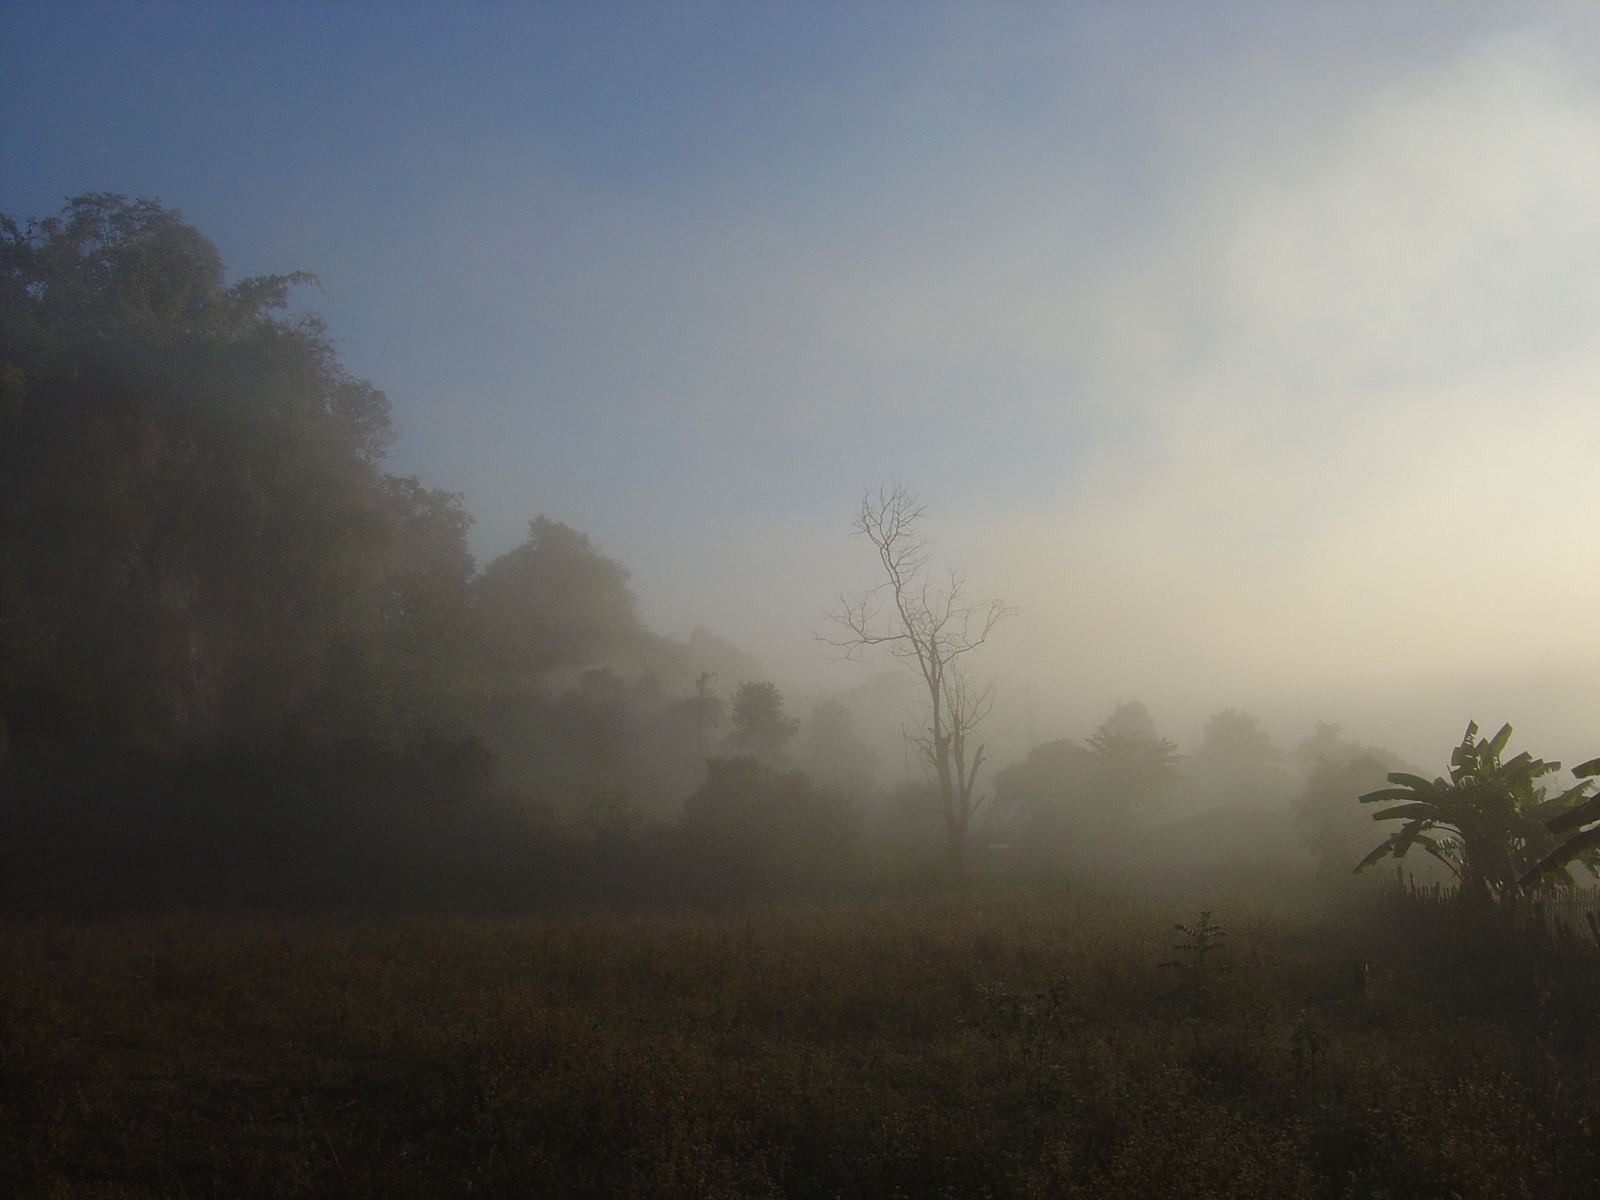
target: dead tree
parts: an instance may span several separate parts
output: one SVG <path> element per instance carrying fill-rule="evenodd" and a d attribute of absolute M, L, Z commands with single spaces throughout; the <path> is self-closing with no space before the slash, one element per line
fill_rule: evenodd
<path fill-rule="evenodd" d="M 986 749 L 972 735 L 993 704 L 992 684 L 974 682 L 964 670 L 963 657 L 983 644 L 1000 621 L 1015 612 L 998 600 L 974 600 L 967 595 L 965 572 L 956 568 L 934 569 L 931 542 L 922 530 L 926 509 L 904 485 L 897 485 L 866 493 L 852 523 L 855 535 L 864 537 L 876 548 L 883 573 L 882 582 L 860 594 L 845 596 L 826 615 L 835 632 L 821 633 L 822 639 L 854 659 L 870 647 L 882 647 L 917 671 L 926 690 L 927 716 L 921 728 L 907 735 L 926 765 L 939 797 L 946 826 L 946 855 L 952 877 L 962 878 L 970 823 L 984 800 L 974 798 L 976 780 Z"/>

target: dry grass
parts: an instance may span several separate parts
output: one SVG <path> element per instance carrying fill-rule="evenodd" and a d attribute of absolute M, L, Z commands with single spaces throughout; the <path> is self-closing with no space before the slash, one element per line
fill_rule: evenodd
<path fill-rule="evenodd" d="M 1033 1197 L 1591 1197 L 1600 1174 L 1600 1099 L 1588 1022 L 1463 1001 L 1459 975 L 1431 938 L 1370 908 L 1341 916 L 1214 904 L 1231 964 L 1196 992 L 1163 966 L 1193 908 L 1069 895 L 958 898 L 725 915 L 617 916 L 369 923 L 175 918 L 89 924 L 13 923 L 0 933 L 0 1193 L 43 1197 L 246 1196 Z M 1357 989 L 1355 962 L 1370 961 L 1370 987 Z"/>

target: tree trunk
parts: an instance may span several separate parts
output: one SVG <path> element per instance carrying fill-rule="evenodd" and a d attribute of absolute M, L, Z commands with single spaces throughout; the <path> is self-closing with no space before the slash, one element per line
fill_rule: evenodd
<path fill-rule="evenodd" d="M 957 887 L 964 887 L 967 881 L 966 868 L 968 830 L 965 822 L 950 820 L 947 824 L 946 869 L 950 882 Z"/>

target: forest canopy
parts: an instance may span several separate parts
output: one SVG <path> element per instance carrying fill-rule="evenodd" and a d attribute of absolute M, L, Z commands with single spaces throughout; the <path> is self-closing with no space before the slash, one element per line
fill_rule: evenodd
<path fill-rule="evenodd" d="M 460 496 L 384 470 L 395 432 L 386 395 L 342 367 L 322 318 L 288 310 L 291 288 L 316 282 L 304 271 L 226 281 L 219 250 L 173 208 L 100 192 L 71 199 L 60 215 L 23 223 L 0 217 L 0 759 L 11 890 L 28 893 L 30 872 L 56 887 L 97 889 L 141 858 L 144 878 L 168 868 L 167 898 L 211 895 L 201 877 L 257 878 L 252 898 L 426 894 L 429 873 L 493 879 L 478 847 L 522 847 L 517 872 L 539 872 L 535 842 L 627 832 L 700 788 L 710 752 L 765 753 L 720 728 L 728 713 L 712 683 L 782 706 L 742 654 L 702 631 L 685 644 L 653 634 L 641 623 L 626 571 L 576 529 L 538 515 L 522 544 L 478 570 L 465 540 L 472 520 Z M 790 786 L 810 812 L 838 804 Z"/>
<path fill-rule="evenodd" d="M 316 282 L 306 271 L 227 281 L 218 249 L 173 208 L 100 192 L 71 199 L 59 215 L 23 223 L 0 216 L 0 906 L 329 903 L 517 907 L 544 900 L 694 902 L 842 887 L 863 840 L 908 859 L 928 851 L 917 831 L 929 812 L 953 812 L 913 778 L 892 793 L 877 786 L 878 751 L 841 699 L 824 699 L 803 723 L 752 659 L 702 629 L 680 642 L 646 628 L 625 569 L 578 529 L 539 514 L 523 542 L 478 568 L 463 496 L 385 469 L 396 434 L 385 394 L 343 368 L 322 318 L 289 308 L 291 289 Z M 1348 871 L 1369 828 L 1353 796 L 1389 763 L 1322 730 L 1290 764 L 1251 715 L 1230 709 L 1214 715 L 1196 752 L 1182 756 L 1140 703 L 1122 703 L 1084 743 L 1048 741 L 978 785 L 976 758 L 964 769 L 956 847 L 981 865 L 996 845 L 1015 869 L 1091 874 L 1135 862 L 1149 872 L 1313 854 L 1328 878 Z M 1299 775 L 1310 780 L 1298 814 L 1288 811 Z M 1010 610 L 986 601 L 988 626 Z"/>
<path fill-rule="evenodd" d="M 461 565 L 466 520 L 454 498 L 389 479 L 378 466 L 393 436 L 386 396 L 342 370 L 319 318 L 279 316 L 301 274 L 248 278 L 226 287 L 217 249 L 172 211 L 153 203 L 97 193 L 72 200 L 60 218 L 3 227 L 3 302 L 0 333 L 6 383 L 1 441 L 4 717 L 11 752 L 35 762 L 57 756 L 169 753 L 212 737 L 260 737 L 297 713 L 309 715 L 336 683 L 338 661 L 394 642 L 393 627 L 420 615 L 397 594 L 417 592 L 417 577 Z"/>
<path fill-rule="evenodd" d="M 525 703 L 606 665 L 681 679 L 693 669 L 689 649 L 650 634 L 640 623 L 625 571 L 578 532 L 542 515 L 531 522 L 526 542 L 477 571 L 465 539 L 471 522 L 459 496 L 382 469 L 395 435 L 385 394 L 343 369 L 320 317 L 286 312 L 290 287 L 315 281 L 307 272 L 225 281 L 218 250 L 176 212 L 151 201 L 96 193 L 71 200 L 60 217 L 0 224 L 0 347 L 4 384 L 0 439 L 3 671 L 0 700 L 7 757 L 33 766 L 69 758 L 173 754 L 201 745 L 272 740 L 289 728 L 314 740 L 362 736 L 380 741 L 479 729 L 498 705 Z"/>

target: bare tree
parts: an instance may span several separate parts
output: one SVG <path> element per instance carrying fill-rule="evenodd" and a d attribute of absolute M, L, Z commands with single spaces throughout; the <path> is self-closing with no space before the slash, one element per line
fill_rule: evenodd
<path fill-rule="evenodd" d="M 818 635 L 853 659 L 870 647 L 882 647 L 918 671 L 926 690 L 928 716 L 922 728 L 908 737 L 926 763 L 940 800 L 947 830 L 946 853 L 952 875 L 961 877 L 971 821 L 984 801 L 973 796 L 986 748 L 972 736 L 993 705 L 993 686 L 972 681 L 960 660 L 985 642 L 995 627 L 1015 611 L 998 600 L 975 600 L 967 595 L 965 572 L 957 568 L 934 569 L 931 542 L 922 529 L 926 508 L 904 484 L 867 492 L 853 521 L 854 535 L 865 537 L 877 550 L 884 577 L 880 584 L 858 595 L 845 596 L 825 615 L 839 633 Z"/>

